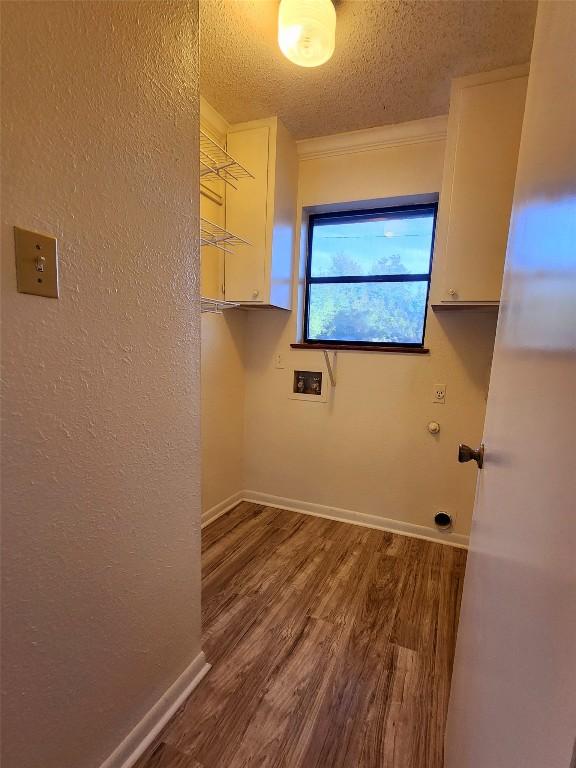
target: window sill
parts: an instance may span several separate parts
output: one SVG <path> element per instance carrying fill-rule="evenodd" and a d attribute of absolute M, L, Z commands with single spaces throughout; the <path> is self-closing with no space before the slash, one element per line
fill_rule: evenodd
<path fill-rule="evenodd" d="M 321 350 L 346 351 L 375 352 L 410 354 L 429 354 L 429 349 L 424 347 L 398 346 L 393 346 L 381 344 L 373 344 L 369 345 L 359 344 L 332 344 L 328 342 L 324 343 L 293 343 L 289 346 L 294 349 Z"/>

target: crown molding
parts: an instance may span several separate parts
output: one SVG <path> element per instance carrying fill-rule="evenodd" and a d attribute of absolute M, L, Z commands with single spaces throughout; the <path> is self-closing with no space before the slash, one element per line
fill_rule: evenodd
<path fill-rule="evenodd" d="M 409 122 L 394 124 L 350 132 L 302 140 L 297 142 L 298 155 L 300 160 L 310 160 L 319 158 L 379 150 L 385 148 L 424 142 L 446 140 L 448 115 L 443 115 Z"/>
<path fill-rule="evenodd" d="M 530 64 L 529 62 L 498 69 L 463 76 L 452 79 L 452 91 L 461 89 L 467 87 L 472 87 L 510 79 L 514 79 L 528 76 L 530 71 Z"/>

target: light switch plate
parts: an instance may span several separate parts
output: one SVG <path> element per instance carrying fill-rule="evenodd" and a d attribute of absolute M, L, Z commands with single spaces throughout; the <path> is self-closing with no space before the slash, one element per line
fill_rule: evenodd
<path fill-rule="evenodd" d="M 14 227 L 17 285 L 18 292 L 54 298 L 59 297 L 58 280 L 57 241 L 54 237 Z"/>

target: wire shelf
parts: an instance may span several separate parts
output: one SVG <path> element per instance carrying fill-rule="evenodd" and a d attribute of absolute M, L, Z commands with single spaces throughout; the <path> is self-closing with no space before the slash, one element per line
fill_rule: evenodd
<path fill-rule="evenodd" d="M 238 162 L 223 148 L 200 129 L 200 177 L 205 180 L 210 179 L 221 179 L 236 189 L 235 182 L 243 178 L 254 178 L 253 174 L 251 173 Z"/>
<path fill-rule="evenodd" d="M 206 298 L 201 296 L 201 313 L 208 313 L 221 314 L 225 310 L 235 308 L 239 306 L 239 304 L 235 302 Z"/>
<path fill-rule="evenodd" d="M 218 248 L 227 253 L 234 254 L 233 247 L 241 245 L 251 245 L 247 241 L 233 234 L 216 224 L 206 219 L 200 218 L 200 245 L 213 246 Z"/>

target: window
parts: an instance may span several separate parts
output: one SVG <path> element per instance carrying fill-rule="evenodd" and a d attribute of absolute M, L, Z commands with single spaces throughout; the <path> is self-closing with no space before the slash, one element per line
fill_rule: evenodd
<path fill-rule="evenodd" d="M 437 204 L 310 215 L 305 299 L 304 339 L 306 343 L 378 346 L 423 346 Z"/>

